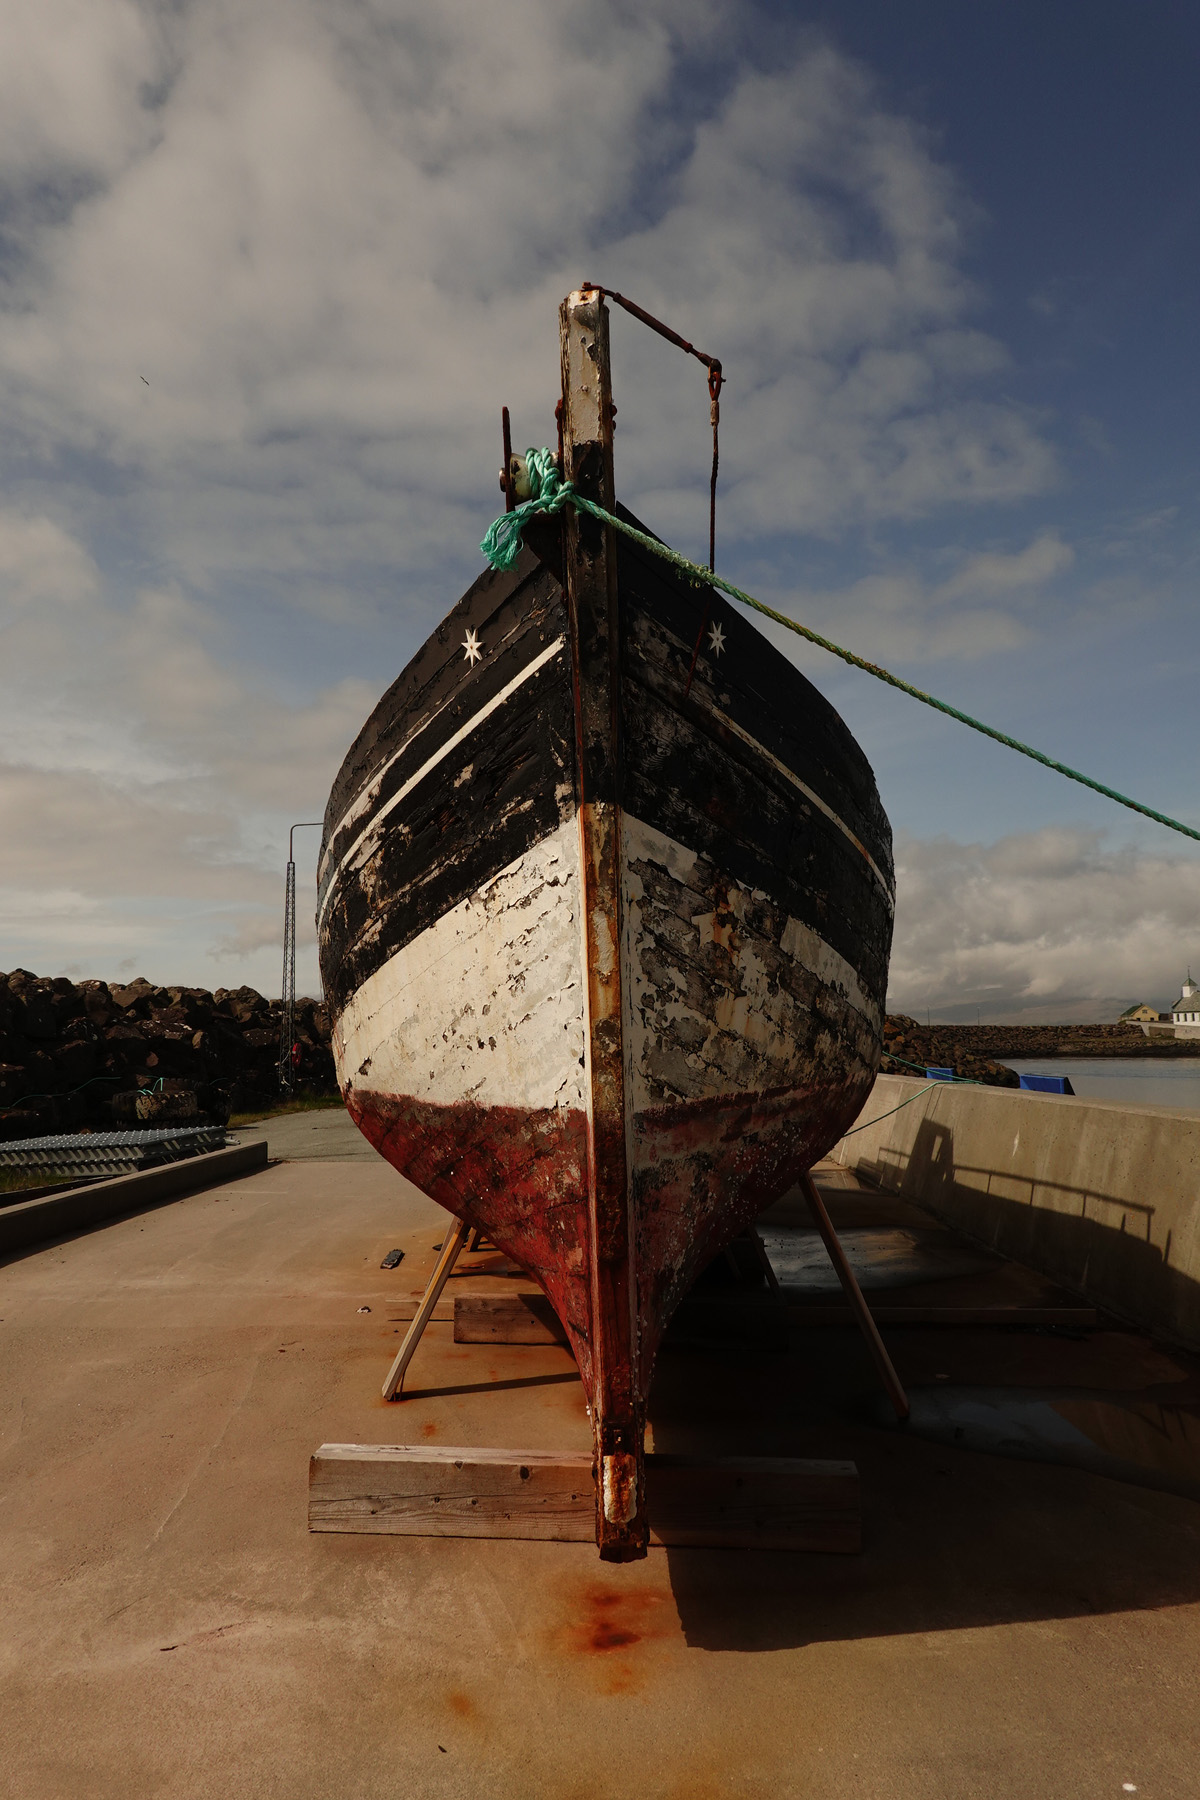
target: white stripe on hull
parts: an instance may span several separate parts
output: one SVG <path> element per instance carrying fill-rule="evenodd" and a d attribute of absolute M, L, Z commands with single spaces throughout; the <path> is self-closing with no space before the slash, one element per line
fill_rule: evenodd
<path fill-rule="evenodd" d="M 626 814 L 623 818 L 625 1031 L 633 1115 L 667 1102 L 838 1080 L 873 1063 L 871 1046 L 881 1027 L 881 1008 L 861 989 L 855 970 L 816 933 L 741 884 L 722 878 L 714 906 L 714 871 L 684 847 Z M 529 1110 L 586 1108 L 580 845 L 577 820 L 572 818 L 390 958 L 350 999 L 334 1027 L 334 1048 L 342 1087 L 445 1105 L 462 1103 Z"/>
<path fill-rule="evenodd" d="M 573 818 L 442 917 L 371 976 L 348 1002 L 334 1028 L 334 1048 L 341 1086 L 447 1104 L 468 1101 L 480 1107 L 584 1108 L 584 990 L 580 975 L 579 895 L 580 877 L 578 828 Z"/>
<path fill-rule="evenodd" d="M 318 933 L 338 879 L 365 844 L 374 842 L 384 821 L 417 785 L 492 714 L 508 701 L 517 690 L 564 647 L 565 639 L 560 636 L 549 645 L 482 707 L 415 771 L 374 815 L 341 859 L 321 902 L 317 918 Z M 383 774 L 372 784 L 376 793 Z M 361 803 L 357 801 L 347 818 L 353 814 Z M 385 767 L 396 761 L 394 756 Z"/>
<path fill-rule="evenodd" d="M 328 846 L 332 846 L 338 835 L 373 806 L 379 797 L 383 782 L 388 772 L 422 734 L 427 731 L 446 710 L 460 701 L 461 694 L 456 690 L 448 695 L 439 707 L 411 731 L 378 769 L 367 786 L 362 789 L 337 824 L 328 834 Z M 502 651 L 509 639 L 523 628 L 523 621 L 518 621 L 498 644 L 484 646 L 493 658 Z M 322 881 L 328 857 L 328 849 L 318 868 L 318 882 Z M 531 670 L 527 669 L 517 680 L 523 680 Z M 561 644 L 561 638 L 554 648 Z"/>

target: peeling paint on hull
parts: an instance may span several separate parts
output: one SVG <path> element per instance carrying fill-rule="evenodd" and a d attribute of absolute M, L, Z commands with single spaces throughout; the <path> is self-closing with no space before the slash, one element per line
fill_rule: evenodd
<path fill-rule="evenodd" d="M 620 1017 L 604 1021 L 624 1067 L 624 1162 L 636 1277 L 627 1353 L 640 1430 L 657 1347 L 672 1313 L 707 1262 L 832 1146 L 859 1110 L 877 1068 L 891 926 L 891 838 L 865 758 L 829 705 L 751 626 L 720 601 L 627 557 L 620 570 L 622 751 L 611 826 L 619 880 L 619 937 L 605 939 L 619 976 Z M 478 1227 L 540 1282 L 562 1320 L 589 1394 L 601 1379 L 594 1308 L 607 1245 L 589 1242 L 588 1184 L 604 1166 L 592 1064 L 596 976 L 587 966 L 582 845 L 569 623 L 558 584 L 527 552 L 511 576 L 479 581 L 381 703 L 353 749 L 330 798 L 322 866 L 320 948 L 340 1079 L 350 1112 L 373 1144 L 427 1195 Z M 684 691 L 696 623 L 704 604 L 723 630 L 728 661 L 700 658 L 691 694 Z M 619 1510 L 625 1476 L 603 1447 L 598 1495 Z M 484 649 L 481 663 L 461 648 L 473 638 Z"/>

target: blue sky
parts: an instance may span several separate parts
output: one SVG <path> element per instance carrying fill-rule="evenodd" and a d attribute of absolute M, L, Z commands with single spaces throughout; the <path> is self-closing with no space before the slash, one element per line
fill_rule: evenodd
<path fill-rule="evenodd" d="M 0 662 L 0 967 L 277 988 L 286 824 L 320 815 L 337 763 L 374 700 L 478 568 L 477 544 L 495 503 L 499 405 L 509 403 L 521 443 L 552 436 L 558 297 L 585 277 L 628 291 L 726 362 L 718 562 L 733 579 L 943 697 L 1163 810 L 1197 824 L 1197 292 L 1200 16 L 1182 5 L 929 0 L 800 5 L 413 4 L 413 0 L 0 1 L 6 55 L 0 71 Z M 1171 1000 L 1187 960 L 1200 961 L 1200 860 L 1194 848 L 817 656 L 798 652 L 871 755 L 897 836 L 901 872 L 892 1004 L 942 1017 L 1108 1017 L 1131 999 Z M 613 324 L 618 489 L 655 529 L 695 555 L 705 544 L 706 403 L 701 372 L 619 316 Z M 302 941 L 302 985 L 316 982 L 311 933 Z M 316 835 L 300 840 L 302 897 Z"/>

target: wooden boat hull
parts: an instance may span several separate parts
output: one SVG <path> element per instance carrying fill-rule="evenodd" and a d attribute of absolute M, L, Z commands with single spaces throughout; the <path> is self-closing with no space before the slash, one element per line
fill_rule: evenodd
<path fill-rule="evenodd" d="M 827 701 L 745 620 L 711 593 L 690 588 L 622 539 L 619 565 L 621 770 L 615 829 L 620 875 L 620 1050 L 625 1073 L 624 1159 L 634 1240 L 630 1385 L 640 1415 L 665 1324 L 706 1263 L 831 1147 L 860 1109 L 877 1069 L 891 927 L 890 835 L 867 762 Z M 319 880 L 319 942 L 339 1077 L 348 1108 L 373 1145 L 424 1192 L 481 1229 L 540 1282 L 562 1320 L 589 1393 L 597 1382 L 594 1266 L 605 1250 L 589 1228 L 588 1167 L 604 1156 L 590 1099 L 584 852 L 577 766 L 577 692 L 568 604 L 556 575 L 527 550 L 511 575 L 483 575 L 386 694 L 348 757 L 330 798 Z M 703 611 L 709 616 L 690 691 L 688 670 Z"/>

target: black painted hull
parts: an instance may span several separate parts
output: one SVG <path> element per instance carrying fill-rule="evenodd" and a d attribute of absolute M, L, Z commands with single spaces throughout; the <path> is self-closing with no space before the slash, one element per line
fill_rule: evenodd
<path fill-rule="evenodd" d="M 618 810 L 622 886 L 620 944 L 627 1157 L 637 1250 L 640 1381 L 647 1384 L 660 1332 L 705 1261 L 830 1148 L 861 1107 L 878 1065 L 892 918 L 890 833 L 868 764 L 841 720 L 810 683 L 726 602 L 619 537 L 620 644 Z M 541 1281 L 565 1323 L 586 1383 L 590 1377 L 590 1243 L 583 1197 L 595 1145 L 589 1108 L 576 718 L 568 608 L 556 573 L 527 550 L 510 575 L 482 575 L 382 699 L 348 756 L 330 797 L 319 881 L 319 952 L 346 1104 L 375 1144 L 424 1191 L 479 1226 Z M 687 678 L 703 619 L 693 681 Z"/>

